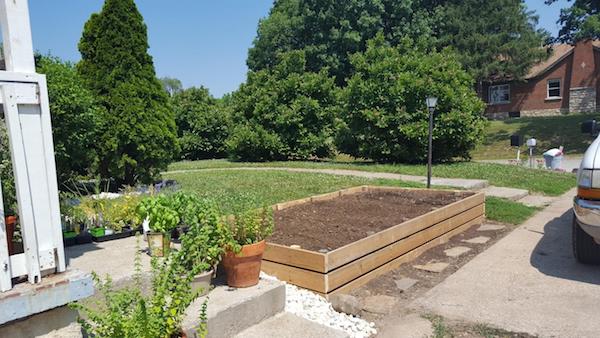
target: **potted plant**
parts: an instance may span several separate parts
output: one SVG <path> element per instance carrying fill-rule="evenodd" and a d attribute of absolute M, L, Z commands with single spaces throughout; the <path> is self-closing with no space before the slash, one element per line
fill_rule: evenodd
<path fill-rule="evenodd" d="M 178 205 L 178 207 L 183 226 L 188 230 L 181 237 L 181 248 L 177 255 L 177 259 L 188 271 L 195 270 L 199 272 L 197 273 L 192 281 L 192 291 L 202 290 L 202 294 L 206 294 L 210 289 L 216 266 L 223 252 L 221 229 L 219 225 L 220 217 L 218 209 L 214 203 L 210 201 L 199 199 L 196 195 L 183 197 L 179 195 L 175 197 L 188 202 Z"/>
<path fill-rule="evenodd" d="M 252 286 L 258 284 L 262 258 L 266 245 L 265 239 L 272 234 L 273 228 L 273 214 L 271 208 L 265 207 L 257 210 L 252 210 L 233 216 L 227 217 L 222 227 L 222 231 L 224 238 L 224 246 L 226 251 L 223 257 L 223 263 L 227 276 L 227 285 L 239 288 Z"/>
<path fill-rule="evenodd" d="M 168 254 L 170 250 L 171 238 L 171 231 L 176 228 L 180 221 L 178 212 L 172 208 L 172 202 L 168 196 L 164 195 L 152 196 L 141 201 L 138 207 L 138 213 L 141 219 L 148 219 L 151 232 L 147 232 L 147 238 L 149 250 L 151 255 L 157 257 L 162 257 Z"/>

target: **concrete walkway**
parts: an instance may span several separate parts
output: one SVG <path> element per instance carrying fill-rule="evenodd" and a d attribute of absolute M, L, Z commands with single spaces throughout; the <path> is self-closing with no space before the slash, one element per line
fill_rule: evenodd
<path fill-rule="evenodd" d="M 514 332 L 523 332 L 542 337 L 597 337 L 600 332 L 600 267 L 580 265 L 573 259 L 571 248 L 571 206 L 574 189 L 556 200 L 548 207 L 530 219 L 524 224 L 468 263 L 455 273 L 414 302 L 413 306 L 421 311 L 435 313 L 451 319 L 475 323 L 483 323 Z"/>

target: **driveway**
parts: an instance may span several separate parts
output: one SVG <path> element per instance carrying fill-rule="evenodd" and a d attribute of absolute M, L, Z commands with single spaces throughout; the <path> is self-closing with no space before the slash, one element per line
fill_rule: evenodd
<path fill-rule="evenodd" d="M 600 330 L 600 267 L 580 265 L 574 260 L 571 250 L 571 202 L 575 191 L 571 190 L 510 234 L 482 253 L 413 303 L 413 307 L 423 311 L 435 313 L 447 318 L 474 323 L 483 323 L 514 332 L 524 332 L 541 337 L 599 337 Z"/>

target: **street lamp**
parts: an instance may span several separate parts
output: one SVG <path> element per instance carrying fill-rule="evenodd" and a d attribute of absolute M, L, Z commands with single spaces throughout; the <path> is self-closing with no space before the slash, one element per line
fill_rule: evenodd
<path fill-rule="evenodd" d="M 428 190 L 431 186 L 432 166 L 432 140 L 433 124 L 433 120 L 435 108 L 437 104 L 437 97 L 430 96 L 426 98 L 426 102 L 429 113 L 429 124 L 428 147 L 428 159 L 427 186 Z"/>

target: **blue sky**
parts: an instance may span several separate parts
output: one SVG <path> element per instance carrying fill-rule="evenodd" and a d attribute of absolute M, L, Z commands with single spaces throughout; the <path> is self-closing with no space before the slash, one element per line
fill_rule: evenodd
<path fill-rule="evenodd" d="M 137 3 L 148 27 L 150 52 L 154 59 L 158 76 L 169 76 L 179 78 L 186 87 L 204 85 L 217 97 L 234 90 L 245 80 L 247 69 L 245 62 L 248 50 L 255 36 L 258 20 L 266 16 L 272 4 L 272 0 L 220 0 L 216 1 L 204 0 L 138 0 Z M 80 58 L 77 46 L 83 26 L 91 14 L 100 10 L 103 0 L 29 0 L 34 47 L 39 52 L 52 54 L 67 60 L 76 61 Z M 566 0 L 560 0 L 552 6 L 544 6 L 544 0 L 526 0 L 527 5 L 540 16 L 540 26 L 548 30 L 555 35 L 558 30 L 556 23 L 560 9 L 568 4 Z"/>

